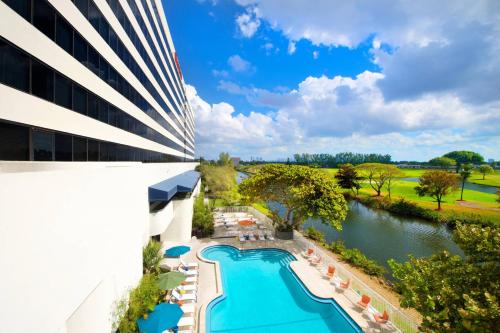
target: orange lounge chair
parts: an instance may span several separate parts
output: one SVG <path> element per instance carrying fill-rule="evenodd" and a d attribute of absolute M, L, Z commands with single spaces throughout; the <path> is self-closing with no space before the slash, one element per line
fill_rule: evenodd
<path fill-rule="evenodd" d="M 384 324 L 388 322 L 389 318 L 388 312 L 384 310 L 383 314 L 381 315 L 377 313 L 373 314 L 374 319 L 376 323 L 380 324 Z"/>
<path fill-rule="evenodd" d="M 369 304 L 371 300 L 372 299 L 368 296 L 363 294 L 361 300 L 357 302 L 357 305 L 362 308 L 365 309 L 367 309 Z"/>
<path fill-rule="evenodd" d="M 308 248 L 307 251 L 302 252 L 302 256 L 305 258 L 307 258 L 311 257 L 314 251 L 314 249 L 310 248 Z"/>
<path fill-rule="evenodd" d="M 335 271 L 335 267 L 333 265 L 329 265 L 327 270 L 326 275 L 328 278 L 329 279 L 333 278 Z"/>
<path fill-rule="evenodd" d="M 345 281 L 341 281 L 340 283 L 340 287 L 341 289 L 345 289 L 349 288 L 350 282 L 352 280 L 348 279 Z"/>

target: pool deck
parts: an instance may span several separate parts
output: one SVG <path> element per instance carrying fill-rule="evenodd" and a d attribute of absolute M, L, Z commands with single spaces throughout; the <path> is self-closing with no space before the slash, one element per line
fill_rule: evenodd
<path fill-rule="evenodd" d="M 391 325 L 378 325 L 371 318 L 372 315 L 366 311 L 362 311 L 352 302 L 360 297 L 351 290 L 347 290 L 339 293 L 329 281 L 322 277 L 319 271 L 300 255 L 301 249 L 292 241 L 286 241 L 278 240 L 271 242 L 264 243 L 258 242 L 248 243 L 242 248 L 240 242 L 235 239 L 199 239 L 193 238 L 189 244 L 192 249 L 184 258 L 187 261 L 197 261 L 199 265 L 198 294 L 196 320 L 197 324 L 195 332 L 202 333 L 206 333 L 206 307 L 210 302 L 223 294 L 223 287 L 218 263 L 204 259 L 201 255 L 201 251 L 206 247 L 216 245 L 230 245 L 240 249 L 267 248 L 271 247 L 283 249 L 293 254 L 298 260 L 290 263 L 290 267 L 311 293 L 316 296 L 322 298 L 333 298 L 356 323 L 361 327 L 364 332 L 374 333 L 385 332 L 400 332 Z"/>

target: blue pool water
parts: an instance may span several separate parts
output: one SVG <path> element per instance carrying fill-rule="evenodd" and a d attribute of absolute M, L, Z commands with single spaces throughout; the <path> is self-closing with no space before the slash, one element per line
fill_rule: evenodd
<path fill-rule="evenodd" d="M 303 332 L 321 333 L 326 332 L 361 332 L 361 330 L 343 310 L 331 299 L 320 299 L 313 296 L 308 292 L 289 267 L 290 262 L 296 260 L 289 252 L 276 249 L 245 250 L 241 251 L 231 246 L 215 246 L 206 248 L 202 253 L 203 257 L 220 263 L 224 295 L 211 302 L 207 309 L 207 332 L 211 333 L 220 332 L 262 332 L 271 333 L 284 332 L 288 333 Z"/>

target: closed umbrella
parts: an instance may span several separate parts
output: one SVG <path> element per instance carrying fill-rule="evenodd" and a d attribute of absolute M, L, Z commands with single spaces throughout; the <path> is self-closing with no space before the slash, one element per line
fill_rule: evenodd
<path fill-rule="evenodd" d="M 170 248 L 165 251 L 165 256 L 168 257 L 179 257 L 184 254 L 190 251 L 190 247 L 186 246 L 176 246 Z"/>
<path fill-rule="evenodd" d="M 182 310 L 178 304 L 161 303 L 161 304 L 156 305 L 155 309 L 149 315 L 147 319 L 141 318 L 137 320 L 137 324 L 140 332 L 155 333 L 161 333 L 169 329 L 175 328 L 183 314 Z"/>
<path fill-rule="evenodd" d="M 169 290 L 174 288 L 178 286 L 184 281 L 185 281 L 187 276 L 184 274 L 180 272 L 168 272 L 159 275 L 157 281 L 158 286 L 162 289 L 165 290 Z"/>

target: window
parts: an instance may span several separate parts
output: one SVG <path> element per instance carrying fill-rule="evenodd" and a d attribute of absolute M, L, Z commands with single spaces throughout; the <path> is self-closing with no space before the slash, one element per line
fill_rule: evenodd
<path fill-rule="evenodd" d="M 117 110 L 114 106 L 110 105 L 109 104 L 109 108 L 108 113 L 109 111 L 108 120 L 109 118 L 108 123 L 109 124 L 113 126 L 116 126 L 117 122 L 117 115 L 118 111 Z"/>
<path fill-rule="evenodd" d="M 34 1 L 33 22 L 34 26 L 37 28 L 48 37 L 52 40 L 56 39 L 55 38 L 55 12 L 53 8 L 45 1 Z"/>
<path fill-rule="evenodd" d="M 100 18 L 100 27 L 99 32 L 102 38 L 107 42 L 109 37 L 109 25 L 105 18 L 102 15 Z"/>
<path fill-rule="evenodd" d="M 117 51 L 117 42 L 118 42 L 116 34 L 113 29 L 110 29 L 109 32 L 109 44 L 112 49 L 116 54 Z"/>
<path fill-rule="evenodd" d="M 100 98 L 99 107 L 99 112 L 98 119 L 103 122 L 107 124 L 108 122 L 108 103 L 101 99 Z"/>
<path fill-rule="evenodd" d="M 97 75 L 99 75 L 99 55 L 95 49 L 93 47 L 89 46 L 88 49 L 88 61 L 89 69 Z"/>
<path fill-rule="evenodd" d="M 105 59 L 101 56 L 100 57 L 99 70 L 100 68 L 99 74 L 100 78 L 106 82 L 108 81 L 109 77 L 109 65 Z"/>
<path fill-rule="evenodd" d="M 73 110 L 84 115 L 87 115 L 87 91 L 75 84 L 73 86 Z"/>
<path fill-rule="evenodd" d="M 73 137 L 73 160 L 76 161 L 87 161 L 87 140 L 86 138 L 76 137 L 77 136 Z"/>
<path fill-rule="evenodd" d="M 85 65 L 87 61 L 87 44 L 83 37 L 76 33 L 73 34 L 74 38 L 74 43 L 73 56 L 79 61 L 83 64 Z"/>
<path fill-rule="evenodd" d="M 93 1 L 91 1 L 89 2 L 88 11 L 88 18 L 95 30 L 99 32 L 99 25 L 100 13 Z"/>
<path fill-rule="evenodd" d="M 57 16 L 56 33 L 56 43 L 67 52 L 72 55 L 73 49 L 73 30 L 70 26 L 61 16 Z"/>
<path fill-rule="evenodd" d="M 94 118 L 94 119 L 98 119 L 98 112 L 99 114 L 98 107 L 98 100 L 97 98 L 94 94 L 90 93 L 88 95 L 88 116 Z"/>
<path fill-rule="evenodd" d="M 71 81 L 64 77 L 58 74 L 55 74 L 55 103 L 66 108 L 71 109 L 72 105 L 72 85 Z"/>
<path fill-rule="evenodd" d="M 32 60 L 32 94 L 39 97 L 49 101 L 53 101 L 54 81 L 54 72 L 36 60 Z"/>
<path fill-rule="evenodd" d="M 31 0 L 3 0 L 6 4 L 20 15 L 25 19 L 29 21 L 31 20 L 31 10 L 30 12 L 31 4 Z"/>
<path fill-rule="evenodd" d="M 56 133 L 55 136 L 55 160 L 58 161 L 72 161 L 72 137 L 71 135 Z"/>
<path fill-rule="evenodd" d="M 88 139 L 88 161 L 98 161 L 99 159 L 99 142 L 96 140 Z"/>
<path fill-rule="evenodd" d="M 108 153 L 109 147 L 109 143 L 105 142 L 100 142 L 99 145 L 99 161 L 107 161 L 109 160 Z"/>
<path fill-rule="evenodd" d="M 29 91 L 29 57 L 25 55 L 13 47 L 7 44 L 2 40 L 0 38 L 0 82 L 9 86 L 27 92 Z"/>
<path fill-rule="evenodd" d="M 74 1 L 76 6 L 85 17 L 86 19 L 88 16 L 88 0 L 76 0 Z"/>
<path fill-rule="evenodd" d="M 54 153 L 54 133 L 49 132 L 35 129 L 32 131 L 33 151 L 33 161 L 52 161 Z"/>
<path fill-rule="evenodd" d="M 12 124 L 4 123 L 0 122 L 0 160 L 29 160 L 29 129 L 26 127 Z"/>

